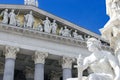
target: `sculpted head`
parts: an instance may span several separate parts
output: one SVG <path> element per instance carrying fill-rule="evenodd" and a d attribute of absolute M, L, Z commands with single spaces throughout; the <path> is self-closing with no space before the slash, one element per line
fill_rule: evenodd
<path fill-rule="evenodd" d="M 74 31 L 77 32 L 77 30 Z"/>
<path fill-rule="evenodd" d="M 89 51 L 94 52 L 101 49 L 101 42 L 95 38 L 89 38 L 87 41 L 87 47 Z"/>
<path fill-rule="evenodd" d="M 48 20 L 48 17 L 46 17 L 46 20 Z"/>
<path fill-rule="evenodd" d="M 53 20 L 54 24 L 56 21 L 57 20 Z"/>

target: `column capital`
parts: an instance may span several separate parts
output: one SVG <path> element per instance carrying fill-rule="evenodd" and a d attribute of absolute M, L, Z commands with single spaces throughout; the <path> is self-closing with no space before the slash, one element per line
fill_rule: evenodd
<path fill-rule="evenodd" d="M 45 58 L 49 57 L 48 56 L 48 54 L 49 53 L 45 52 L 36 51 L 34 56 L 33 57 L 35 64 L 40 63 L 44 64 L 45 62 Z"/>
<path fill-rule="evenodd" d="M 63 56 L 62 61 L 62 66 L 63 70 L 65 68 L 70 68 L 71 70 L 72 66 L 72 62 L 76 59 L 69 57 L 67 57 Z"/>
<path fill-rule="evenodd" d="M 16 54 L 18 53 L 20 49 L 18 47 L 10 46 L 5 46 L 5 58 L 9 58 L 16 59 Z"/>

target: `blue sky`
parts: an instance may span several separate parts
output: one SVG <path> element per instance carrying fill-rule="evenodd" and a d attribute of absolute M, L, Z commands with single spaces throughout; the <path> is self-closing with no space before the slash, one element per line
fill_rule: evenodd
<path fill-rule="evenodd" d="M 102 28 L 108 20 L 109 18 L 106 14 L 105 0 L 39 0 L 39 8 L 40 8 L 59 17 L 60 17 L 73 23 L 89 30 L 98 34 L 100 34 L 99 30 L 98 29 Z M 24 0 L 0 0 L 0 4 L 24 4 Z"/>

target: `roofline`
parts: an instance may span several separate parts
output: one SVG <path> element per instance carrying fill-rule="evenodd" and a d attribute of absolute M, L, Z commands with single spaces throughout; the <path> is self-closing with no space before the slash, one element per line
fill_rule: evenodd
<path fill-rule="evenodd" d="M 27 6 L 29 5 L 18 5 L 10 4 L 12 5 L 8 4 L 0 4 L 0 8 L 6 9 L 4 8 L 11 9 L 17 9 L 15 8 L 20 9 L 29 9 L 30 11 L 30 9 L 41 14 L 45 16 L 47 15 L 47 17 L 49 17 L 58 21 L 66 25 L 67 25 L 72 28 L 77 29 L 77 30 L 87 34 L 95 37 L 99 39 L 101 39 L 100 35 L 97 34 L 86 29 L 79 26 L 68 21 L 54 15 L 48 12 L 34 6 L 29 6 L 31 5 Z M 103 39 L 102 38 L 102 40 L 103 40 Z"/>

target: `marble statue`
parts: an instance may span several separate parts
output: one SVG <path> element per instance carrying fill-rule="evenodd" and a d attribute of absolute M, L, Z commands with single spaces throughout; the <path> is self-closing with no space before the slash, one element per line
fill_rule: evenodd
<path fill-rule="evenodd" d="M 80 71 L 86 70 L 84 69 L 88 69 L 89 76 L 88 76 L 86 80 L 120 80 L 120 68 L 118 62 L 118 61 L 115 56 L 113 56 L 110 52 L 106 51 L 103 51 L 101 48 L 101 42 L 95 38 L 89 38 L 87 42 L 87 46 L 89 51 L 93 53 L 89 56 L 87 57 L 86 57 L 82 60 L 82 56 L 81 58 L 80 56 L 81 59 L 78 59 L 82 61 L 84 61 L 80 63 L 80 67 L 81 65 L 80 69 L 83 69 Z M 81 78 L 80 79 L 76 79 L 76 80 L 80 80 Z M 83 72 L 79 72 L 77 73 L 81 73 Z"/>
<path fill-rule="evenodd" d="M 48 17 L 45 18 L 47 19 L 43 21 L 44 28 L 44 32 L 49 33 L 51 32 L 51 23 L 49 19 L 48 18 Z"/>
<path fill-rule="evenodd" d="M 30 11 L 30 13 L 25 15 L 24 18 L 25 18 L 24 23 L 24 27 L 33 28 L 34 23 L 35 19 L 34 21 L 34 16 L 32 15 L 32 11 Z"/>
<path fill-rule="evenodd" d="M 14 10 L 13 8 L 9 14 L 9 21 L 10 19 L 9 24 L 11 25 L 16 26 L 16 13 L 15 15 Z"/>
<path fill-rule="evenodd" d="M 66 25 L 62 33 L 62 36 L 67 37 L 71 37 L 70 31 L 67 27 Z"/>
<path fill-rule="evenodd" d="M 80 40 L 84 40 L 82 36 L 83 35 L 78 35 L 77 31 L 76 29 L 73 33 L 73 37 L 76 39 Z"/>
<path fill-rule="evenodd" d="M 24 0 L 24 4 L 26 5 L 30 5 L 38 7 L 39 3 L 38 5 L 38 0 Z"/>
<path fill-rule="evenodd" d="M 41 23 L 38 23 L 37 27 L 36 28 L 37 30 L 43 32 L 43 25 L 42 27 Z"/>
<path fill-rule="evenodd" d="M 0 16 L 4 17 L 3 18 L 2 23 L 7 24 L 8 24 L 8 9 L 5 9 L 5 10 L 1 12 Z"/>
<path fill-rule="evenodd" d="M 83 63 L 84 69 L 87 69 L 89 66 L 89 70 L 90 74 L 88 77 L 89 80 L 119 80 L 120 78 L 120 69 L 118 63 L 118 62 L 114 56 L 110 53 L 106 51 L 103 51 L 101 48 L 101 42 L 98 40 L 94 38 L 89 38 L 87 42 L 87 46 L 89 51 L 93 53 L 89 56 L 85 58 Z"/>
<path fill-rule="evenodd" d="M 106 13 L 111 17 L 109 18 L 113 18 L 117 16 L 120 11 L 120 0 L 106 0 Z"/>
<path fill-rule="evenodd" d="M 35 6 L 38 7 L 39 7 L 39 5 L 38 0 L 35 1 Z"/>
<path fill-rule="evenodd" d="M 59 31 L 59 35 L 62 35 L 63 33 L 63 27 L 61 27 Z"/>
<path fill-rule="evenodd" d="M 24 0 L 24 5 L 28 5 L 28 0 Z"/>
<path fill-rule="evenodd" d="M 51 27 L 52 29 L 51 30 L 53 34 L 56 34 L 57 28 L 58 27 L 56 23 L 56 20 L 53 20 L 52 24 L 51 22 Z"/>

